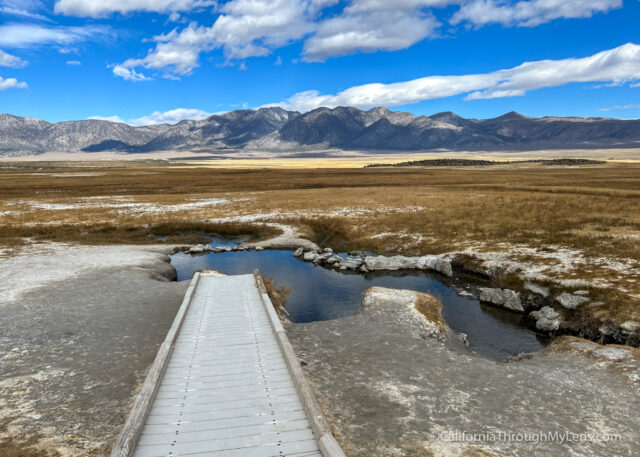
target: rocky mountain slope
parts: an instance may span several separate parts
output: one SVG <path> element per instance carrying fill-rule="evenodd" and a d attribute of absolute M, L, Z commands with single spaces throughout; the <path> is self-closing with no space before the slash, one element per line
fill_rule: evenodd
<path fill-rule="evenodd" d="M 0 156 L 29 155 L 52 151 L 97 151 L 146 152 L 173 150 L 209 151 L 239 149 L 275 151 L 321 149 L 414 151 L 419 150 L 527 150 L 551 148 L 567 149 L 580 148 L 609 148 L 640 147 L 640 120 L 624 120 L 604 118 L 562 118 L 554 117 L 532 118 L 513 112 L 491 119 L 465 119 L 451 112 L 438 113 L 431 116 L 418 116 L 404 112 L 394 112 L 382 107 L 364 111 L 353 107 L 319 108 L 306 113 L 292 112 L 276 107 L 253 110 L 239 110 L 201 120 L 186 120 L 174 125 L 165 124 L 145 127 L 135 127 L 125 124 L 99 120 L 72 121 L 53 124 L 33 118 L 23 118 L 6 114 L 0 115 Z"/>

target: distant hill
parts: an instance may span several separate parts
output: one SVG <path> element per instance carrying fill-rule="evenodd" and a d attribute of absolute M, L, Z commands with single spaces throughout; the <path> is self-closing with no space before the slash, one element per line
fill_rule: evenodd
<path fill-rule="evenodd" d="M 451 112 L 438 113 L 431 116 L 418 116 L 405 112 L 394 112 L 382 107 L 364 111 L 353 107 L 319 108 L 303 114 L 273 107 L 254 110 L 239 110 L 201 120 L 186 120 L 174 125 L 166 124 L 140 127 L 100 120 L 69 121 L 52 124 L 41 120 L 0 114 L 0 156 L 33 155 L 51 151 L 85 152 L 118 151 L 132 153 L 180 150 L 210 152 L 227 150 L 294 151 L 329 149 L 376 151 L 507 150 L 618 148 L 640 147 L 640 120 L 624 120 L 605 118 L 564 118 L 554 117 L 532 118 L 513 112 L 491 119 L 465 119 Z"/>

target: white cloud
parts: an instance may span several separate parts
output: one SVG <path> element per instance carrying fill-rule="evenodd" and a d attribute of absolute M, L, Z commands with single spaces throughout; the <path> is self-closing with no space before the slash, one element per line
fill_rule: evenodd
<path fill-rule="evenodd" d="M 83 64 L 80 61 L 76 60 L 69 60 L 65 63 L 68 65 L 73 66 L 80 66 Z"/>
<path fill-rule="evenodd" d="M 277 56 L 276 60 L 274 61 L 274 65 L 277 66 L 281 66 L 283 63 L 281 56 Z"/>
<path fill-rule="evenodd" d="M 0 46 L 11 48 L 30 48 L 36 46 L 47 44 L 51 44 L 67 45 L 83 41 L 108 34 L 109 28 L 98 26 L 62 27 L 52 27 L 35 24 L 26 23 L 22 24 L 13 23 L 0 25 Z"/>
<path fill-rule="evenodd" d="M 137 72 L 133 69 L 127 68 L 121 65 L 114 65 L 112 71 L 114 75 L 122 78 L 126 80 L 136 82 L 143 81 L 152 79 L 142 74 Z"/>
<path fill-rule="evenodd" d="M 537 0 L 519 1 L 514 3 L 506 0 L 471 0 L 463 5 L 452 17 L 451 23 L 455 25 L 462 22 L 466 22 L 477 27 L 492 23 L 496 23 L 508 26 L 518 26 L 531 27 L 560 18 L 586 18 L 600 12 L 607 12 L 612 9 L 622 7 L 623 0 Z"/>
<path fill-rule="evenodd" d="M 129 124 L 138 126 L 145 125 L 152 125 L 166 123 L 171 124 L 175 124 L 183 120 L 188 119 L 199 120 L 207 118 L 214 114 L 198 109 L 191 109 L 179 108 L 163 112 L 155 111 L 150 115 L 128 121 Z"/>
<path fill-rule="evenodd" d="M 119 116 L 93 116 L 88 119 L 106 120 L 113 122 L 126 123 L 135 126 L 142 126 L 162 124 L 175 124 L 183 120 L 199 120 L 207 118 L 214 114 L 222 114 L 220 113 L 211 113 L 198 109 L 176 108 L 178 109 L 169 110 L 164 112 L 156 111 L 149 115 L 138 118 L 131 119 L 126 121 Z"/>
<path fill-rule="evenodd" d="M 313 31 L 314 27 L 311 14 L 331 2 L 316 2 L 304 0 L 234 0 L 222 6 L 222 13 L 211 28 L 212 33 L 217 45 L 222 46 L 226 55 L 233 58 L 244 58 L 252 56 L 269 54 L 271 48 L 282 46 Z"/>
<path fill-rule="evenodd" d="M 9 78 L 5 79 L 1 77 L 0 78 L 0 91 L 12 88 L 27 88 L 28 86 L 25 82 L 21 82 L 14 78 Z"/>
<path fill-rule="evenodd" d="M 127 60 L 120 65 L 125 68 L 141 67 L 154 70 L 165 70 L 173 74 L 188 75 L 198 66 L 200 53 L 222 48 L 227 59 L 240 59 L 269 55 L 274 48 L 281 47 L 310 33 L 314 30 L 313 16 L 320 8 L 336 2 L 333 0 L 232 0 L 219 8 L 221 13 L 212 26 L 207 27 L 192 23 L 181 30 L 176 29 L 166 34 L 157 36 L 152 39 L 158 44 L 144 58 Z"/>
<path fill-rule="evenodd" d="M 330 57 L 351 54 L 359 51 L 364 52 L 374 52 L 379 50 L 390 51 L 405 49 L 433 34 L 440 24 L 432 15 L 415 10 L 390 9 L 386 10 L 369 11 L 361 13 L 349 12 L 335 18 L 329 19 L 321 23 L 316 33 L 306 41 L 304 46 L 305 60 L 310 61 L 323 61 Z"/>
<path fill-rule="evenodd" d="M 198 64 L 199 54 L 210 47 L 209 29 L 201 27 L 194 23 L 192 23 L 180 32 L 176 29 L 166 34 L 154 37 L 154 39 L 157 43 L 156 47 L 144 58 L 140 59 L 129 59 L 115 68 L 132 69 L 138 67 L 142 67 L 150 69 L 164 69 L 177 74 L 184 75 L 189 74 Z"/>
<path fill-rule="evenodd" d="M 97 116 L 92 116 L 87 119 L 96 120 L 101 120 L 113 122 L 118 123 L 126 123 L 123 119 L 116 115 L 112 116 L 99 116 L 95 115 Z"/>
<path fill-rule="evenodd" d="M 305 40 L 303 58 L 307 61 L 323 61 L 330 57 L 362 52 L 391 51 L 405 49 L 427 38 L 437 36 L 440 25 L 432 13 L 432 9 L 457 4 L 462 5 L 450 21 L 455 24 L 463 22 L 478 26 L 494 22 L 510 25 L 533 26 L 556 18 L 587 17 L 597 12 L 604 12 L 622 5 L 622 0 L 396 0 L 350 0 L 335 17 L 323 18 L 320 13 L 324 8 L 339 4 L 339 0 L 231 0 L 218 6 L 219 15 L 211 27 L 194 23 L 154 37 L 155 46 L 143 58 L 131 58 L 121 63 L 120 67 L 132 70 L 141 68 L 164 73 L 163 77 L 190 74 L 199 64 L 200 54 L 221 48 L 227 60 L 271 55 L 273 50 L 299 40 Z M 121 11 L 113 5 L 124 3 L 116 0 L 59 0 L 58 5 L 75 3 L 90 4 L 102 11 L 107 3 L 111 6 L 109 11 Z M 141 5 L 149 3 L 155 8 L 168 8 L 171 0 L 131 0 L 126 8 L 143 9 Z M 173 6 L 171 18 L 178 19 L 177 12 Z M 194 0 L 181 0 L 187 3 Z"/>
<path fill-rule="evenodd" d="M 339 16 L 322 21 L 318 26 L 316 33 L 307 40 L 304 47 L 306 61 L 325 61 L 328 57 L 351 54 L 357 52 L 393 51 L 407 48 L 428 37 L 433 36 L 440 24 L 431 13 L 430 8 L 445 6 L 449 4 L 459 3 L 465 0 L 398 0 L 391 2 L 387 0 L 353 0 Z"/>
<path fill-rule="evenodd" d="M 513 68 L 495 71 L 491 73 L 450 76 L 430 76 L 409 81 L 389 84 L 375 83 L 352 87 L 333 95 L 325 95 L 313 90 L 297 93 L 287 100 L 269 106 L 277 105 L 289 110 L 306 111 L 319 107 L 352 106 L 363 108 L 379 106 L 397 106 L 415 103 L 426 100 L 441 98 L 463 94 L 467 94 L 466 100 L 484 99 L 525 95 L 526 91 L 578 82 L 607 82 L 636 81 L 640 80 L 640 45 L 630 43 L 619 47 L 582 58 L 570 58 L 562 60 L 545 60 L 525 63 Z"/>
<path fill-rule="evenodd" d="M 6 15 L 15 16 L 50 22 L 50 19 L 36 12 L 44 8 L 42 1 L 38 0 L 0 0 L 0 13 Z"/>
<path fill-rule="evenodd" d="M 216 0 L 103 0 L 58 0 L 55 4 L 54 11 L 59 14 L 83 17 L 104 17 L 114 13 L 120 13 L 124 14 L 136 11 L 164 13 L 185 12 L 211 6 L 216 4 Z"/>
<path fill-rule="evenodd" d="M 638 109 L 640 108 L 640 104 L 627 104 L 625 105 L 618 105 L 597 109 L 600 111 L 606 112 L 607 111 L 617 110 L 634 109 Z"/>
<path fill-rule="evenodd" d="M 27 62 L 16 56 L 12 55 L 0 50 L 0 66 L 10 67 L 15 68 L 20 68 L 26 66 Z"/>

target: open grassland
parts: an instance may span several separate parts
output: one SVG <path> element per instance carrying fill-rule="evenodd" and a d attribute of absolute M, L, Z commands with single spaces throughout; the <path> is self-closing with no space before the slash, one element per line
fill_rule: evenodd
<path fill-rule="evenodd" d="M 640 313 L 640 164 L 623 163 L 578 167 L 548 167 L 541 165 L 511 165 L 476 168 L 271 169 L 221 169 L 205 167 L 133 166 L 118 168 L 97 167 L 42 169 L 24 168 L 0 170 L 0 244 L 7 252 L 25 242 L 48 240 L 97 244 L 167 241 L 173 243 L 199 241 L 205 234 L 238 235 L 266 238 L 277 233 L 279 226 L 289 225 L 320 244 L 339 249 L 369 249 L 388 254 L 416 255 L 462 251 L 529 265 L 554 278 L 591 280 L 607 288 L 612 299 L 593 313 L 608 313 L 617 319 L 639 319 Z"/>

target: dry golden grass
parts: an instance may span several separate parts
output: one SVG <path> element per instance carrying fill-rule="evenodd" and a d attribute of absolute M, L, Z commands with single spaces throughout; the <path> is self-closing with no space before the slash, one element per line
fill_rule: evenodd
<path fill-rule="evenodd" d="M 291 293 L 291 289 L 284 285 L 278 286 L 273 278 L 268 276 L 263 276 L 262 279 L 266 289 L 269 297 L 276 311 L 278 311 L 286 305 L 287 300 L 287 296 Z"/>
<path fill-rule="evenodd" d="M 0 246 L 17 245 L 24 237 L 88 243 L 156 242 L 154 227 L 168 223 L 178 224 L 167 240 L 180 243 L 197 242 L 202 234 L 245 234 L 262 239 L 272 234 L 253 219 L 259 214 L 263 220 L 295 225 L 309 238 L 322 245 L 342 250 L 366 249 L 387 254 L 422 255 L 472 249 L 477 252 L 508 251 L 515 261 L 558 266 L 561 261 L 542 254 L 567 248 L 584 257 L 580 267 L 552 273 L 564 279 L 606 280 L 617 292 L 605 291 L 606 305 L 592 310 L 620 319 L 640 319 L 640 285 L 629 272 L 640 263 L 640 164 L 614 164 L 582 167 L 506 166 L 481 168 L 266 169 L 226 169 L 129 165 L 121 168 L 29 169 L 0 170 Z M 209 198 L 228 198 L 227 203 L 167 211 L 167 205 L 182 205 Z M 201 231 L 190 226 L 195 222 L 228 223 L 231 216 L 232 226 L 215 225 Z M 537 252 L 519 252 L 514 246 L 536 248 Z M 606 264 L 609 259 L 618 263 L 615 269 Z M 240 215 L 246 223 L 232 222 Z M 43 203 L 62 207 L 37 207 Z M 137 210 L 134 205 L 142 205 L 148 210 Z M 70 176 L 75 172 L 92 176 Z M 514 278 L 503 278 L 506 286 Z"/>
<path fill-rule="evenodd" d="M 568 335 L 564 335 L 554 339 L 551 344 L 547 349 L 547 351 L 556 352 L 580 352 L 584 354 L 596 358 L 590 352 L 586 352 L 571 346 L 571 343 L 588 343 L 597 345 L 594 350 L 605 347 L 590 340 Z M 625 362 L 632 360 L 640 361 L 640 348 L 625 345 L 609 344 L 605 346 L 608 347 L 629 350 L 632 355 L 632 359 L 626 359 Z M 633 368 L 631 365 L 624 368 Z"/>
<path fill-rule="evenodd" d="M 3 457 L 61 457 L 61 454 L 56 450 L 42 445 L 42 438 L 35 433 L 29 434 L 13 435 L 7 434 L 7 429 L 12 419 L 7 419 L 0 422 L 0 434 L 7 438 L 0 438 L 0 455 Z"/>
<path fill-rule="evenodd" d="M 152 244 L 162 242 L 173 244 L 184 244 L 207 243 L 212 236 L 230 237 L 247 236 L 253 240 L 262 240 L 276 236 L 282 232 L 274 227 L 231 222 L 223 223 L 217 223 L 194 221 L 170 221 L 148 224 L 101 222 L 71 224 L 67 223 L 58 224 L 24 225 L 0 225 L 0 241 L 23 243 L 24 237 L 37 241 L 76 242 L 92 245 L 127 244 Z"/>
<path fill-rule="evenodd" d="M 612 255 L 640 259 L 640 165 L 618 165 L 597 167 L 471 170 L 459 169 L 247 170 L 220 170 L 204 168 L 157 168 L 87 169 L 100 174 L 92 177 L 55 177 L 57 170 L 40 170 L 36 176 L 29 170 L 0 170 L 0 224 L 4 234 L 10 229 L 24 234 L 24 228 L 48 223 L 85 224 L 109 223 L 125 226 L 147 225 L 171 221 L 187 222 L 207 218 L 259 213 L 274 213 L 296 219 L 310 237 L 327 244 L 340 245 L 356 244 L 360 247 L 400 252 L 433 253 L 448 251 L 475 241 L 491 246 L 497 243 L 522 243 L 534 246 L 558 245 L 579 249 L 591 255 Z M 100 202 L 110 203 L 114 197 L 144 204 L 178 204 L 212 196 L 245 199 L 217 207 L 153 214 L 101 207 Z M 96 196 L 95 205 L 65 210 L 49 210 L 29 207 L 31 202 L 58 203 L 77 203 Z M 387 232 L 388 236 L 376 238 L 370 236 Z"/>
<path fill-rule="evenodd" d="M 414 305 L 417 311 L 424 315 L 427 320 L 435 324 L 440 330 L 444 331 L 446 328 L 446 323 L 441 314 L 442 308 L 442 304 L 440 300 L 428 294 L 420 293 L 416 302 Z"/>

